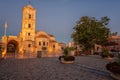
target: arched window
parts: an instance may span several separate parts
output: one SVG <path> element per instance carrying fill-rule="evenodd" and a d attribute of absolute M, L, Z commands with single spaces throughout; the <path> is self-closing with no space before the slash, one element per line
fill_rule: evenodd
<path fill-rule="evenodd" d="M 31 28 L 31 24 L 28 24 L 28 28 Z"/>
<path fill-rule="evenodd" d="M 41 46 L 41 42 L 39 42 L 39 46 Z"/>
<path fill-rule="evenodd" d="M 55 48 L 55 45 L 53 45 L 53 48 Z"/>
<path fill-rule="evenodd" d="M 30 36 L 30 33 L 28 33 L 28 36 Z"/>
<path fill-rule="evenodd" d="M 28 44 L 29 49 L 31 46 L 31 44 Z"/>
<path fill-rule="evenodd" d="M 29 19 L 31 19 L 31 14 L 29 14 Z"/>
<path fill-rule="evenodd" d="M 45 46 L 45 42 L 43 42 L 43 46 Z"/>

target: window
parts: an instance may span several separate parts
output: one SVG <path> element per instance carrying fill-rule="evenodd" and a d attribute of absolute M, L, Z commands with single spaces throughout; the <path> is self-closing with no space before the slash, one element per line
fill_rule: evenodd
<path fill-rule="evenodd" d="M 39 42 L 39 46 L 41 46 L 41 42 Z"/>
<path fill-rule="evenodd" d="M 45 46 L 45 42 L 43 42 L 43 46 Z"/>
<path fill-rule="evenodd" d="M 28 28 L 31 28 L 31 24 L 28 24 Z"/>
<path fill-rule="evenodd" d="M 28 44 L 29 49 L 31 46 L 31 44 Z"/>
<path fill-rule="evenodd" d="M 28 36 L 30 36 L 30 33 L 28 33 Z"/>
<path fill-rule="evenodd" d="M 55 48 L 55 45 L 53 45 L 53 48 Z"/>
<path fill-rule="evenodd" d="M 31 14 L 29 14 L 29 19 L 31 19 Z"/>

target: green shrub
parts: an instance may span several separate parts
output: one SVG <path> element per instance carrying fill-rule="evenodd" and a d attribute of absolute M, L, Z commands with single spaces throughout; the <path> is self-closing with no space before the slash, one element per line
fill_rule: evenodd
<path fill-rule="evenodd" d="M 110 51 L 107 49 L 103 49 L 103 53 L 102 51 L 101 56 L 103 58 L 111 57 L 112 59 L 114 56 L 114 54 L 108 52 Z"/>
<path fill-rule="evenodd" d="M 108 57 L 109 54 L 107 53 L 101 53 L 101 57 L 104 58 Z"/>
<path fill-rule="evenodd" d="M 66 56 L 68 56 L 69 52 L 75 50 L 75 48 L 71 47 L 66 47 L 63 51 L 63 55 Z"/>
<path fill-rule="evenodd" d="M 115 56 L 111 53 L 110 52 L 108 56 L 112 58 Z"/>
<path fill-rule="evenodd" d="M 63 54 L 65 55 L 63 56 L 68 56 L 69 52 L 69 48 L 67 48 L 69 47 L 65 48 Z"/>
<path fill-rule="evenodd" d="M 42 50 L 45 51 L 47 50 L 47 47 L 42 47 Z"/>
<path fill-rule="evenodd" d="M 72 51 L 76 49 L 73 47 L 69 47 L 69 51 Z"/>

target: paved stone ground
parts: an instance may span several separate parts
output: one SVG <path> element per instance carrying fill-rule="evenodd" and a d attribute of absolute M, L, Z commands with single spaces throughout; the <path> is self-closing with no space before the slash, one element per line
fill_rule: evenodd
<path fill-rule="evenodd" d="M 110 62 L 113 62 L 115 59 L 114 58 L 109 60 L 107 59 L 102 59 L 101 56 L 95 55 L 90 55 L 86 56 L 76 57 L 76 63 L 82 64 L 83 65 L 92 67 L 98 70 L 105 70 L 106 71 L 105 65 Z"/>
<path fill-rule="evenodd" d="M 95 56 L 83 56 L 79 57 L 76 57 L 76 60 L 74 64 L 61 64 L 58 60 L 58 58 L 41 58 L 23 59 L 7 59 L 0 61 L 0 80 L 113 80 L 110 76 L 102 75 L 91 71 L 80 67 L 79 65 L 83 65 L 91 67 L 95 69 L 104 70 L 105 70 L 105 64 L 109 62 L 111 60 L 105 60 Z"/>

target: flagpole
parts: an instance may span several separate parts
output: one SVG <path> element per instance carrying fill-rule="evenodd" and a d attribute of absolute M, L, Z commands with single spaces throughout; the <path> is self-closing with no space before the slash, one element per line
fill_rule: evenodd
<path fill-rule="evenodd" d="M 5 27 L 4 36 L 6 36 L 6 29 Z"/>
<path fill-rule="evenodd" d="M 4 35 L 5 37 L 6 35 L 6 33 L 8 25 L 6 21 L 4 27 L 5 28 Z"/>
<path fill-rule="evenodd" d="M 4 35 L 6 40 L 5 40 L 6 42 L 5 47 L 4 56 L 4 58 L 7 53 L 7 35 L 6 37 L 7 29 L 8 25 L 6 21 L 4 26 L 5 30 Z"/>

